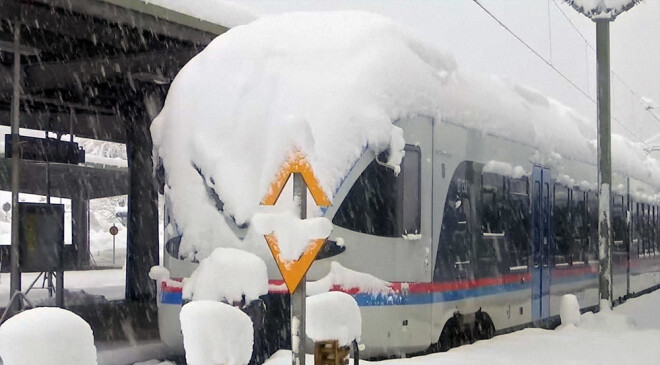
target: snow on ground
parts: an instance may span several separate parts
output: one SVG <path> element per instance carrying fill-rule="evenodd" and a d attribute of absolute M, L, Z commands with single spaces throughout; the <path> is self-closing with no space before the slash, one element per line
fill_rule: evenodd
<path fill-rule="evenodd" d="M 40 364 L 63 365 L 97 365 L 97 356 L 92 329 L 87 322 L 74 313 L 64 309 L 47 307 L 48 308 L 36 308 L 22 312 L 9 319 L 0 326 L 0 353 L 5 365 L 27 365 Z"/>
<path fill-rule="evenodd" d="M 209 365 L 213 364 L 242 365 L 248 363 L 252 354 L 253 344 L 253 325 L 249 316 L 236 307 L 221 302 L 201 300 L 188 303 L 182 307 L 180 315 L 181 325 L 186 353 L 186 360 L 189 365 Z"/>
<path fill-rule="evenodd" d="M 429 365 L 444 364 L 471 365 L 475 364 L 504 365 L 541 365 L 574 364 L 586 365 L 657 364 L 660 357 L 660 316 L 657 311 L 660 306 L 660 290 L 631 300 L 615 308 L 614 312 L 594 314 L 588 313 L 582 315 L 579 327 L 573 325 L 563 326 L 555 330 L 527 329 L 451 350 L 445 353 L 439 353 L 406 359 L 394 359 L 377 362 L 382 365 Z M 270 358 L 265 364 L 272 365 L 291 365 L 290 351 L 281 350 Z M 311 364 L 314 360 L 312 355 L 307 355 L 306 361 Z M 361 363 L 373 363 L 361 360 Z"/>
<path fill-rule="evenodd" d="M 83 290 L 87 293 L 95 295 L 102 295 L 108 300 L 115 300 L 124 299 L 125 293 L 125 270 L 121 269 L 114 269 L 110 270 L 70 271 L 64 273 L 64 286 L 66 290 L 73 291 Z M 2 273 L 0 276 L 0 303 L 4 306 L 9 300 L 10 273 Z M 37 302 L 48 298 L 48 293 L 46 289 L 42 289 L 43 275 L 28 295 L 28 299 L 32 301 Z M 24 292 L 37 276 L 38 273 L 22 273 L 22 280 Z"/>

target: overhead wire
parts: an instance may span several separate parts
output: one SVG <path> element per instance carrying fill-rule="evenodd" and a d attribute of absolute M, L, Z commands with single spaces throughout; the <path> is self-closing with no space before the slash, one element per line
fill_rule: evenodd
<path fill-rule="evenodd" d="M 597 101 L 575 83 L 558 69 L 553 64 L 540 54 L 491 12 L 480 3 L 479 0 L 472 0 L 476 4 L 494 20 L 503 28 L 531 52 L 559 75 L 567 82 L 594 104 L 597 105 Z M 650 147 L 644 140 L 639 137 L 629 128 L 622 123 L 616 116 L 612 115 L 611 117 L 632 136 L 647 147 Z M 590 45 L 588 41 L 577 28 L 568 17 L 562 10 L 562 13 L 573 27 L 580 35 L 584 40 L 588 47 L 595 51 L 595 49 Z M 620 76 L 616 75 L 620 80 Z"/>
<path fill-rule="evenodd" d="M 584 40 L 586 46 L 594 52 L 596 52 L 596 50 L 570 18 L 559 5 L 556 0 L 552 0 L 553 3 L 565 19 L 571 26 L 576 33 Z M 644 98 L 638 93 L 626 82 L 623 79 L 614 69 L 611 69 L 611 73 L 620 81 L 622 85 L 630 91 L 632 95 L 633 95 L 645 103 Z M 647 109 L 654 118 L 653 119 L 660 124 L 660 120 L 651 112 Z"/>

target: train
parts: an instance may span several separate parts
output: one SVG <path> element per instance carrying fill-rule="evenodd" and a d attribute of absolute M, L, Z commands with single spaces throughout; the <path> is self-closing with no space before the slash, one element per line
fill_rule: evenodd
<path fill-rule="evenodd" d="M 403 145 L 362 146 L 361 153 L 347 161 L 349 166 L 330 192 L 332 205 L 318 213 L 332 222 L 333 229 L 307 275 L 307 287 L 342 269 L 328 289 L 344 291 L 354 296 L 362 314 L 361 357 L 375 358 L 444 350 L 529 326 L 551 326 L 557 323 L 562 295 L 575 294 L 582 311 L 599 309 L 598 268 L 598 192 L 594 125 L 564 105 L 529 88 L 508 81 L 453 76 L 452 63 L 406 40 L 405 45 L 428 64 L 419 71 L 433 70 L 428 79 L 441 90 L 437 96 L 430 86 L 418 95 L 433 104 L 407 110 L 386 123 L 402 133 Z M 616 304 L 660 286 L 660 164 L 635 143 L 615 134 L 611 203 L 613 300 Z M 264 242 L 258 253 L 267 263 L 271 282 L 269 295 L 265 294 L 267 353 L 287 345 L 288 295 Z M 194 257 L 180 251 L 185 234 L 180 219 L 166 208 L 164 265 L 174 279 L 189 277 L 197 266 Z M 173 349 L 183 351 L 178 315 L 182 305 L 181 286 L 163 281 L 158 300 L 161 340 Z M 200 166 L 194 166 L 209 193 L 202 194 L 218 211 L 232 246 L 250 236 L 249 218 L 240 220 L 227 212 L 218 176 L 211 176 Z M 373 23 L 373 30 L 385 34 L 383 48 L 402 40 L 386 21 L 354 14 L 324 15 L 302 22 L 309 27 L 340 22 Z M 277 73 L 262 65 L 295 64 L 296 57 L 278 57 L 273 63 L 248 61 L 271 82 Z M 246 132 L 235 124 L 221 130 L 227 141 L 239 140 Z M 376 56 L 375 67 L 360 69 L 365 72 L 378 72 L 377 78 L 361 77 L 363 83 L 384 78 L 382 59 Z M 264 30 L 269 22 L 281 24 L 274 18 L 232 34 L 237 37 L 251 29 Z M 291 26 L 285 37 L 296 38 L 312 31 Z M 301 92 L 301 98 L 278 98 L 292 103 L 309 101 L 310 96 Z M 359 123 L 352 121 L 341 130 L 349 136 Z M 389 161 L 402 150 L 402 162 L 393 166 Z M 355 52 L 354 43 L 342 40 L 339 44 Z M 323 51 L 319 57 L 321 64 L 334 53 Z M 323 129 L 316 128 L 315 140 L 325 138 Z M 220 42 L 209 49 L 227 53 Z M 288 15 L 295 25 L 304 15 Z M 413 94 L 392 92 L 398 100 Z M 288 54 L 280 44 L 275 55 Z M 252 104 L 244 100 L 235 109 L 243 108 Z M 305 78 L 317 74 L 303 68 Z M 260 80 L 258 74 L 239 80 Z M 168 188 L 167 170 L 161 184 Z M 314 63 L 305 57 L 302 68 Z M 322 29 L 318 37 L 332 37 Z M 368 38 L 365 47 L 373 45 L 374 38 Z M 168 169 L 160 160 L 159 170 Z M 432 69 L 446 67 L 447 73 Z M 171 115 L 186 115 L 178 110 Z M 232 53 L 231 60 L 241 59 Z"/>
<path fill-rule="evenodd" d="M 501 333 L 558 320 L 560 298 L 565 294 L 575 294 L 583 311 L 593 310 L 599 305 L 598 282 L 598 202 L 595 165 L 577 161 L 563 161 L 561 170 L 530 162 L 536 151 L 534 147 L 514 142 L 446 121 L 436 122 L 431 117 L 417 117 L 395 122 L 405 132 L 405 155 L 398 175 L 369 150 L 357 161 L 324 215 L 333 222 L 333 231 L 308 275 L 308 280 L 318 279 L 328 272 L 332 262 L 388 281 L 391 291 L 383 293 L 362 292 L 353 288 L 333 288 L 351 293 L 359 304 L 363 320 L 364 357 L 421 352 L 433 348 L 444 350 Z M 657 201 L 657 188 L 629 176 L 623 171 L 615 171 L 611 214 L 614 247 L 612 251 L 613 295 L 617 302 L 658 287 L 660 279 L 660 205 Z M 159 300 L 159 317 L 163 341 L 179 348 L 182 341 L 177 319 L 181 304 L 180 287 L 165 285 Z M 175 237 L 167 241 L 164 263 L 174 277 L 189 277 L 197 264 L 177 257 Z M 274 289 L 270 295 L 283 297 L 279 303 L 286 303 L 286 291 Z M 286 311 L 279 308 L 275 313 L 287 319 Z"/>

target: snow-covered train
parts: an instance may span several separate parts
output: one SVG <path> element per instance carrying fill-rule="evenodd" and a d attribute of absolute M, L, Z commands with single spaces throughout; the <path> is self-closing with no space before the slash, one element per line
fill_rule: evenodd
<path fill-rule="evenodd" d="M 231 111 L 241 124 L 214 109 L 199 114 L 200 119 L 232 120 L 216 129 L 202 124 L 179 127 L 174 122 L 186 111 L 177 98 L 200 98 L 184 86 L 212 95 L 216 83 L 204 88 L 204 79 L 175 81 L 154 134 L 157 156 L 162 161 L 165 192 L 172 204 L 168 211 L 164 263 L 174 278 L 189 277 L 209 245 L 200 243 L 220 238 L 220 245 L 236 246 L 256 253 L 267 261 L 272 291 L 264 298 L 267 309 L 267 336 L 286 338 L 281 330 L 288 320 L 286 293 L 266 244 L 251 243 L 249 197 L 229 194 L 255 182 L 257 189 L 253 205 L 258 205 L 281 160 L 252 142 L 246 147 L 234 142 L 250 135 L 250 141 L 273 138 L 276 111 L 306 119 L 309 128 L 298 138 L 281 139 L 305 146 L 305 136 L 312 135 L 315 144 L 306 151 L 333 205 L 315 212 L 333 222 L 333 231 L 307 275 L 309 289 L 321 281 L 326 288 L 307 290 L 342 290 L 355 296 L 363 318 L 361 339 L 364 357 L 442 350 L 526 326 L 545 325 L 557 319 L 561 295 L 575 293 L 583 311 L 598 307 L 597 215 L 598 205 L 595 158 L 595 126 L 566 107 L 526 87 L 491 78 L 475 79 L 458 75 L 452 60 L 419 45 L 378 16 L 351 14 L 290 15 L 268 19 L 231 36 L 258 35 L 263 48 L 276 36 L 276 61 L 254 61 L 274 54 L 249 48 L 250 66 L 237 61 L 245 48 L 230 48 L 231 40 L 208 46 L 213 51 L 229 53 L 232 67 L 214 90 L 230 91 L 235 77 L 241 99 L 223 98 L 236 103 Z M 613 135 L 614 152 L 612 202 L 614 296 L 617 302 L 660 286 L 660 164 L 632 142 Z M 183 349 L 178 317 L 181 305 L 181 287 L 164 282 L 159 295 L 159 317 L 162 339 L 168 346 Z M 321 90 L 305 91 L 299 99 L 286 94 L 288 83 L 307 82 L 310 76 L 330 70 L 339 75 L 311 82 Z M 371 30 L 341 33 L 346 38 L 336 45 L 324 25 Z M 184 73 L 190 78 L 208 62 L 203 57 Z M 389 71 L 381 69 L 384 55 L 396 54 Z M 296 64 L 298 47 L 306 58 L 317 50 L 316 65 L 307 58 Z M 170 152 L 166 134 L 184 141 Z M 198 224 L 213 213 L 216 218 L 202 230 Z M 236 159 L 256 164 L 255 173 L 243 164 L 234 164 Z M 341 84 L 344 75 L 361 83 Z M 263 102 L 264 95 L 272 93 L 273 104 Z M 332 53 L 315 45 L 332 44 Z M 324 105 L 345 108 L 338 113 Z M 267 112 L 251 109 L 266 104 Z M 180 153 L 188 145 L 195 153 Z M 177 184 L 186 188 L 177 196 Z M 281 146 L 270 139 L 266 146 Z M 356 51 L 367 46 L 367 55 Z M 332 165 L 332 174 L 321 168 Z M 388 93 L 371 93 L 380 88 Z"/>
<path fill-rule="evenodd" d="M 536 151 L 534 147 L 516 143 L 444 121 L 439 123 L 425 116 L 397 121 L 409 143 L 398 175 L 367 150 L 351 170 L 325 214 L 334 224 L 333 232 L 308 276 L 308 280 L 321 279 L 334 261 L 387 282 L 390 290 L 360 290 L 361 278 L 356 274 L 355 287 L 335 286 L 333 290 L 344 290 L 354 295 L 362 311 L 364 356 L 423 351 L 433 346 L 443 349 L 557 318 L 561 295 L 575 293 L 583 311 L 598 306 L 597 214 L 596 166 L 576 161 L 564 161 L 561 171 L 530 162 Z M 614 296 L 617 301 L 654 288 L 660 284 L 660 204 L 652 197 L 658 190 L 619 171 L 614 174 L 615 187 L 612 202 Z M 177 319 L 181 304 L 180 288 L 165 285 L 162 289 L 160 308 L 161 334 L 166 344 L 181 345 Z M 166 245 L 165 264 L 174 277 L 189 277 L 196 264 L 177 258 L 176 237 Z M 281 307 L 275 311 L 283 322 L 288 318 Z M 271 295 L 281 295 L 285 292 L 274 287 Z"/>

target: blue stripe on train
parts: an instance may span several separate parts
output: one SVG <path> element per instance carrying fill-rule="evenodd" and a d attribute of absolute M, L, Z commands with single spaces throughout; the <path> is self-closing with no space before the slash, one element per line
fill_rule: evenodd
<path fill-rule="evenodd" d="M 376 294 L 360 293 L 353 295 L 359 306 L 415 305 L 428 304 L 438 302 L 447 302 L 483 296 L 495 295 L 531 289 L 531 283 L 516 283 L 512 284 L 508 284 L 460 290 L 441 292 L 417 293 L 408 293 L 404 294 L 396 293 Z M 592 281 L 598 276 L 591 274 L 575 277 L 570 277 L 554 278 L 553 284 L 560 284 L 573 283 L 583 281 Z M 161 292 L 161 303 L 180 305 L 182 302 L 182 292 Z"/>
<path fill-rule="evenodd" d="M 161 295 L 161 303 L 166 304 L 172 304 L 181 305 L 182 303 L 182 293 L 180 292 L 162 292 Z"/>

